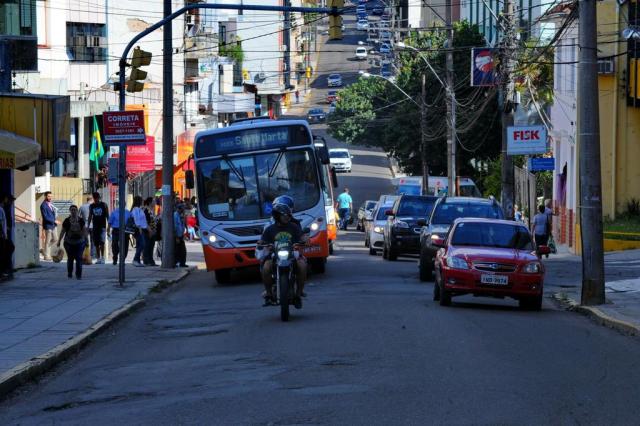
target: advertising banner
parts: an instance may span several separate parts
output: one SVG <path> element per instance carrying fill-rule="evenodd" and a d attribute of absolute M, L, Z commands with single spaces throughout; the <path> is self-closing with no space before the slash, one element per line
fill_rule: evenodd
<path fill-rule="evenodd" d="M 497 49 L 489 48 L 474 48 L 471 52 L 471 86 L 478 87 L 486 87 L 495 86 L 500 83 L 497 71 Z"/>
<path fill-rule="evenodd" d="M 139 145 L 127 146 L 126 167 L 128 172 L 135 173 L 140 173 L 155 170 L 155 138 L 152 136 L 146 136 L 146 145 Z"/>
<path fill-rule="evenodd" d="M 545 126 L 512 126 L 507 128 L 507 153 L 510 155 L 524 155 L 543 154 L 547 152 L 547 134 Z"/>

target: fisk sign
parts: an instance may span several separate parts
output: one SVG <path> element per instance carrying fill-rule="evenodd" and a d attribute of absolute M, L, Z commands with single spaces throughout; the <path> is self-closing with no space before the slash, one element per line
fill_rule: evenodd
<path fill-rule="evenodd" d="M 545 126 L 512 126 L 507 128 L 507 139 L 508 143 L 507 152 L 510 155 L 519 155 L 542 154 L 547 152 L 547 134 Z"/>

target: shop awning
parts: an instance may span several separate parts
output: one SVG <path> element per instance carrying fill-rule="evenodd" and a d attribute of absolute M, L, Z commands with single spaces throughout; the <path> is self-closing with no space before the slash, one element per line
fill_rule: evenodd
<path fill-rule="evenodd" d="M 4 130 L 0 130 L 0 168 L 13 169 L 25 166 L 38 160 L 40 156 L 41 145 L 31 139 Z"/>

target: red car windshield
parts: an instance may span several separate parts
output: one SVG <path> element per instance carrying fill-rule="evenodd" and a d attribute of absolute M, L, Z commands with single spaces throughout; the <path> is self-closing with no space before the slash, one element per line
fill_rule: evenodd
<path fill-rule="evenodd" d="M 456 226 L 451 239 L 451 245 L 458 246 L 491 247 L 524 250 L 533 250 L 531 237 L 526 227 L 501 223 L 463 222 Z"/>

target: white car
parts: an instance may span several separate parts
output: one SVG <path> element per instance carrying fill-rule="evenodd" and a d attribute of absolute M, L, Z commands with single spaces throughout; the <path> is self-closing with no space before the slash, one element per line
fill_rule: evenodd
<path fill-rule="evenodd" d="M 369 26 L 369 25 L 367 20 L 358 20 L 356 25 L 356 29 L 360 31 L 364 31 L 368 30 Z"/>
<path fill-rule="evenodd" d="M 333 73 L 335 74 L 330 74 L 327 79 L 327 81 L 328 87 L 341 87 L 342 85 L 342 79 L 340 74 L 337 74 Z"/>
<path fill-rule="evenodd" d="M 384 245 L 384 238 L 383 229 L 387 221 L 386 211 L 392 209 L 397 196 L 382 196 L 380 200 L 377 204 L 377 206 L 372 215 L 372 220 L 368 226 L 368 232 L 365 238 L 365 244 L 369 249 L 369 255 L 376 255 L 377 251 L 383 249 Z"/>
<path fill-rule="evenodd" d="M 339 148 L 329 149 L 330 164 L 335 170 L 337 172 L 346 172 L 351 173 L 352 165 L 352 156 L 347 149 Z"/>
<path fill-rule="evenodd" d="M 356 48 L 355 56 L 356 54 L 356 59 L 361 60 L 366 60 L 368 55 L 367 50 L 365 47 L 358 47 L 359 48 Z"/>

